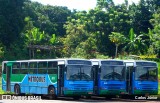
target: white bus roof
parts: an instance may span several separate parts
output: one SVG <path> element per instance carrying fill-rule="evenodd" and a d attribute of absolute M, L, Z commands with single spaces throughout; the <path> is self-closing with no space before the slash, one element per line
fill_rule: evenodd
<path fill-rule="evenodd" d="M 8 61 L 2 61 L 5 62 L 32 62 L 37 61 L 35 62 L 39 61 L 37 62 L 42 61 L 60 61 L 65 60 L 63 61 L 72 60 L 85 60 L 90 61 L 86 59 L 72 58 L 63 58 L 61 59 L 32 59 L 26 60 L 22 60 Z"/>
<path fill-rule="evenodd" d="M 125 62 L 150 62 L 157 63 L 153 61 L 142 60 L 122 60 Z"/>
<path fill-rule="evenodd" d="M 123 60 L 115 59 L 89 59 L 91 60 L 93 65 L 101 65 L 101 63 L 99 62 L 104 61 L 122 61 L 123 63 Z"/>
<path fill-rule="evenodd" d="M 156 63 L 157 65 L 157 63 L 153 61 L 141 60 L 123 60 L 125 64 L 126 62 L 126 66 L 136 66 L 136 63 L 139 62 L 145 62 L 148 63 L 146 62 L 151 63 Z"/>
<path fill-rule="evenodd" d="M 89 59 L 92 61 L 122 61 L 124 60 L 116 59 Z"/>
<path fill-rule="evenodd" d="M 22 60 L 8 61 L 3 61 L 3 63 L 12 62 L 37 62 L 50 61 L 58 61 L 58 64 L 66 64 L 67 62 L 67 60 L 80 60 L 91 61 L 87 59 L 71 58 L 61 58 L 63 59 L 59 58 L 61 59 L 36 59 Z M 92 64 L 92 63 L 91 62 L 91 64 Z"/>

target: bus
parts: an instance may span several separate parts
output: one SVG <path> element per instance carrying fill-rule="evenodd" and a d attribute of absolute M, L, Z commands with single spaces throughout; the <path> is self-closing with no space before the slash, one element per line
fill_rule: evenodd
<path fill-rule="evenodd" d="M 3 61 L 2 64 L 2 90 L 7 91 L 13 92 L 18 95 L 19 94 L 29 94 L 46 95 L 50 97 L 52 99 L 56 99 L 56 97 L 61 96 L 67 96 L 72 97 L 75 99 L 79 99 L 82 95 L 89 96 L 87 95 L 92 95 L 93 91 L 93 84 L 92 63 L 90 60 L 80 59 L 44 59 L 39 60 L 27 60 L 7 61 Z"/>
<path fill-rule="evenodd" d="M 125 65 L 123 61 L 121 60 L 113 60 L 115 59 L 108 60 L 110 59 L 106 60 L 91 59 L 92 63 L 94 67 L 93 69 L 94 73 L 94 94 L 98 96 L 105 96 L 107 100 L 108 99 L 109 99 L 118 95 L 125 94 L 126 92 L 126 88 L 125 71 Z"/>
<path fill-rule="evenodd" d="M 136 96 L 139 95 L 143 96 L 154 95 L 158 94 L 158 68 L 156 62 L 151 61 L 137 60 L 124 60 L 124 62 L 126 65 L 126 74 L 127 86 L 126 90 L 127 88 L 127 93 L 132 96 Z"/>

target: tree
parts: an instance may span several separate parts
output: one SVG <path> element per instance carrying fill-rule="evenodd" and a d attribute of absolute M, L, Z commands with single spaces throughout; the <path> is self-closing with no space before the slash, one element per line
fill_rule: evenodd
<path fill-rule="evenodd" d="M 27 55 L 24 52 L 24 48 L 25 48 L 24 44 L 24 40 L 21 35 L 21 33 L 23 30 L 25 24 L 24 22 L 24 18 L 25 18 L 23 9 L 25 0 L 0 0 L 0 43 L 3 48 L 4 52 L 3 51 L 4 55 L 2 59 L 3 60 L 11 60 L 20 59 L 21 57 L 25 57 L 24 54 Z M 22 52 L 19 52 L 20 51 Z"/>
<path fill-rule="evenodd" d="M 147 47 L 146 43 L 145 45 L 145 40 L 144 40 L 141 38 L 145 35 L 142 34 L 137 36 L 134 32 L 133 28 L 131 28 L 129 34 L 129 39 L 127 39 L 127 43 L 125 47 L 123 48 L 128 51 L 130 52 L 128 53 L 139 54 L 140 54 L 146 51 Z"/>
<path fill-rule="evenodd" d="M 36 45 L 40 44 L 41 41 L 44 37 L 44 32 L 40 32 L 38 28 L 35 27 L 33 28 L 30 30 L 29 29 L 25 35 L 27 39 L 28 42 L 27 43 L 29 48 L 30 48 L 34 45 Z M 31 49 L 33 57 L 34 59 L 34 48 L 33 50 Z M 30 57 L 31 59 L 31 54 Z"/>
<path fill-rule="evenodd" d="M 146 33 L 148 33 L 148 28 L 153 28 L 153 27 L 149 21 L 152 17 L 152 13 L 153 13 L 150 9 L 150 8 L 147 3 L 147 0 L 140 0 L 140 1 L 137 5 L 133 3 L 133 4 L 129 6 L 129 12 L 130 18 L 132 22 L 131 21 L 131 26 L 134 30 L 134 32 L 138 35 L 142 34 L 141 33 L 141 32 Z"/>
<path fill-rule="evenodd" d="M 148 34 L 150 38 L 151 43 L 151 47 L 152 45 L 154 52 L 155 50 L 156 55 L 157 53 L 159 58 L 160 56 L 160 24 L 159 26 L 160 22 L 160 7 L 154 15 L 153 13 L 153 19 L 150 20 L 150 21 L 152 24 L 154 28 L 155 29 L 151 30 L 150 31 Z"/>
<path fill-rule="evenodd" d="M 125 43 L 126 39 L 123 34 L 116 32 L 111 32 L 113 33 L 109 35 L 109 37 L 110 41 L 114 43 L 116 46 L 115 57 L 117 57 L 118 47 L 120 45 Z"/>
<path fill-rule="evenodd" d="M 59 6 L 43 5 L 37 2 L 33 2 L 30 1 L 26 2 L 25 1 L 25 5 L 24 9 L 26 18 L 27 16 L 31 17 L 34 22 L 33 23 L 34 26 L 40 29 L 40 31 L 44 31 L 46 33 L 50 35 L 48 36 L 52 36 L 52 34 L 56 34 L 58 36 L 64 36 L 66 33 L 65 27 L 64 29 L 63 26 L 66 22 L 67 21 L 67 17 L 71 15 L 71 10 L 70 10 L 66 7 Z"/>
<path fill-rule="evenodd" d="M 20 33 L 22 32 L 24 25 L 24 14 L 23 9 L 24 1 L 26 0 L 0 0 L 0 40 L 4 46 L 6 46 L 7 49 L 9 49 L 11 44 L 12 44 L 16 41 L 20 39 L 21 39 L 21 37 Z M 10 49 L 9 51 L 11 51 Z"/>

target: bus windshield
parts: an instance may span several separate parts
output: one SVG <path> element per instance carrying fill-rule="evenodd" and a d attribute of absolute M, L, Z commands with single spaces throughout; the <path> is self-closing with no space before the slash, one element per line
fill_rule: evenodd
<path fill-rule="evenodd" d="M 68 65 L 67 68 L 67 80 L 91 80 L 92 78 L 92 67 L 91 66 L 83 65 L 84 66 L 80 65 Z"/>
<path fill-rule="evenodd" d="M 101 66 L 101 80 L 124 80 L 125 78 L 125 67 L 123 66 Z"/>
<path fill-rule="evenodd" d="M 135 75 L 135 79 L 138 80 L 144 81 L 142 80 L 156 81 L 157 79 L 157 68 L 155 67 L 145 67 L 139 66 L 137 67 L 136 68 Z"/>

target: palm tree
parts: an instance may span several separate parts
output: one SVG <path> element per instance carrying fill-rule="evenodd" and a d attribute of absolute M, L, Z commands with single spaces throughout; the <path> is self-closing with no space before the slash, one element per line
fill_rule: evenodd
<path fill-rule="evenodd" d="M 145 44 L 145 40 L 142 40 L 142 36 L 145 36 L 142 34 L 137 36 L 134 32 L 133 28 L 131 28 L 129 32 L 129 36 L 130 36 L 128 40 L 127 39 L 127 44 L 124 48 L 124 49 L 129 51 L 131 53 L 135 54 L 139 54 L 146 50 L 147 49 L 147 45 Z"/>
<path fill-rule="evenodd" d="M 34 45 L 39 44 L 44 37 L 44 30 L 43 32 L 39 32 L 41 31 L 37 28 L 36 27 L 32 28 L 30 31 L 29 29 L 25 35 L 28 40 L 28 42 L 29 48 L 30 48 Z M 33 52 L 32 53 L 34 59 L 34 50 L 30 49 L 30 53 Z M 30 58 L 31 58 L 31 54 L 30 54 Z"/>
<path fill-rule="evenodd" d="M 110 41 L 114 43 L 116 46 L 115 57 L 117 57 L 118 46 L 125 43 L 126 41 L 126 39 L 123 34 L 116 32 L 111 32 L 113 33 L 109 35 L 109 37 Z"/>

